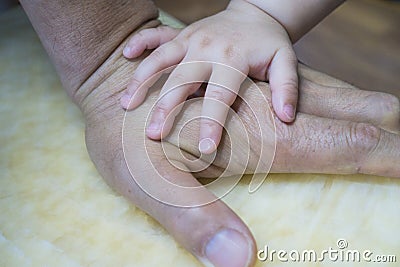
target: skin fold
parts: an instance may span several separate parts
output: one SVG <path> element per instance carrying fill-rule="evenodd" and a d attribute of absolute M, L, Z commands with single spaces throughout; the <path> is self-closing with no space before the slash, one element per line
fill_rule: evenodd
<path fill-rule="evenodd" d="M 214 199 L 214 195 L 201 186 L 194 195 L 173 187 L 169 191 L 157 185 L 156 171 L 168 181 L 187 186 L 200 186 L 199 182 L 189 173 L 178 169 L 167 160 L 160 142 L 147 139 L 143 140 L 146 117 L 158 96 L 162 81 L 156 83 L 143 104 L 129 115 L 136 127 L 128 131 L 129 143 L 122 143 L 123 125 L 125 112 L 120 106 L 119 102 L 133 72 L 146 55 L 128 62 L 122 55 L 122 50 L 130 36 L 141 29 L 157 27 L 157 10 L 151 1 L 141 0 L 87 1 L 20 1 L 53 62 L 68 93 L 81 110 L 86 120 L 86 140 L 88 151 L 99 172 L 110 186 L 160 222 L 178 242 L 206 265 L 211 263 L 215 266 L 251 266 L 255 261 L 256 246 L 252 234 L 240 218 L 219 199 L 208 205 L 190 208 L 168 205 L 148 195 L 138 184 L 144 182 L 161 196 L 171 200 L 178 199 L 193 203 Z M 239 99 L 234 105 L 237 116 L 228 117 L 226 128 L 232 139 L 241 145 L 244 135 L 235 128 L 239 117 L 248 130 L 251 147 L 249 161 L 245 168 L 247 173 L 252 173 L 259 158 L 258 149 L 261 145 L 267 148 L 275 143 L 268 138 L 271 129 L 276 128 L 276 153 L 270 169 L 274 172 L 361 173 L 400 177 L 399 101 L 396 97 L 382 93 L 361 91 L 343 82 L 300 65 L 300 79 L 298 113 L 296 121 L 290 125 L 282 123 L 274 116 L 269 116 L 268 105 L 259 105 L 260 99 L 252 90 L 244 90 L 242 97 L 250 104 L 245 106 Z M 179 145 L 175 126 L 165 142 L 171 148 L 180 147 L 189 158 L 199 156 L 196 147 L 199 125 L 194 122 L 193 127 L 186 127 L 180 135 Z M 214 164 L 196 175 L 202 177 L 217 177 L 230 158 L 230 142 L 224 134 Z M 201 103 L 197 102 L 189 109 L 183 109 L 183 115 L 177 118 L 177 125 L 185 121 L 185 117 L 194 116 L 201 111 Z M 134 173 L 129 170 L 124 153 L 124 147 L 130 147 L 137 155 L 133 160 Z M 271 98 L 267 83 L 258 83 L 266 98 Z M 265 119 L 264 124 L 256 125 L 252 118 L 254 114 Z M 150 150 L 154 165 L 147 165 L 144 156 Z M 233 159 L 239 164 L 244 164 L 240 154 Z M 249 106 L 258 107 L 249 111 Z M 234 167 L 229 174 L 235 174 Z"/>

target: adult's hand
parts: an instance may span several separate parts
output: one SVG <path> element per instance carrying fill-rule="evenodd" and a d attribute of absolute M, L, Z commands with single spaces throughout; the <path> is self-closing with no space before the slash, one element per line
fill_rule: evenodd
<path fill-rule="evenodd" d="M 87 143 L 90 154 L 101 174 L 110 184 L 134 203 L 159 221 L 181 244 L 203 262 L 209 260 L 217 266 L 246 266 L 254 261 L 256 247 L 250 232 L 243 222 L 220 199 L 206 206 L 191 208 L 175 207 L 157 200 L 143 191 L 142 185 L 157 190 L 158 198 L 172 204 L 177 202 L 191 204 L 207 202 L 215 198 L 206 190 L 197 190 L 197 194 L 166 188 L 157 178 L 159 172 L 166 179 L 176 184 L 195 187 L 201 185 L 193 176 L 172 166 L 166 158 L 160 143 L 146 139 L 144 132 L 147 114 L 156 100 L 162 81 L 156 84 L 157 89 L 153 90 L 142 106 L 128 115 L 134 122 L 134 128 L 125 129 L 129 134 L 129 143 L 122 143 L 122 129 L 124 112 L 117 105 L 121 93 L 113 93 L 109 86 L 127 78 L 134 67 L 132 63 L 124 63 L 105 84 L 98 87 L 82 102 L 88 123 L 87 134 Z M 362 91 L 320 73 L 301 67 L 301 78 L 299 112 L 299 117 L 293 125 L 286 125 L 275 119 L 277 134 L 277 152 L 272 168 L 272 172 L 364 173 L 400 177 L 399 161 L 400 137 L 394 133 L 399 131 L 399 106 L 397 98 L 381 93 Z M 185 127 L 180 137 L 180 146 L 186 156 L 198 157 L 196 146 L 198 127 Z M 225 137 L 213 166 L 197 175 L 203 177 L 216 177 L 231 156 Z M 253 152 L 261 143 L 260 137 L 250 131 L 254 128 L 251 112 L 247 106 L 237 101 L 236 106 L 237 112 L 249 131 Z M 197 106 L 183 111 L 183 115 L 167 140 L 176 147 L 177 143 L 177 129 L 187 117 L 198 115 L 201 111 L 201 102 L 192 103 Z M 254 111 L 259 115 L 268 113 L 267 109 L 255 104 L 262 100 L 255 97 L 250 90 L 246 90 L 244 96 L 246 101 L 261 108 Z M 235 130 L 235 118 L 231 117 L 228 122 L 227 127 L 231 137 L 240 143 L 244 133 Z M 124 147 L 131 147 L 130 165 L 134 167 L 133 172 L 129 171 L 123 151 Z M 252 154 L 246 172 L 253 173 L 258 155 Z M 236 154 L 234 166 L 238 166 L 247 161 Z M 261 125 L 263 130 L 270 131 L 272 121 L 265 121 L 265 125 Z M 152 164 L 145 160 L 147 151 L 151 154 L 153 159 Z M 266 147 L 272 144 L 267 135 L 263 142 Z M 268 85 L 259 83 L 263 90 L 268 93 Z M 229 174 L 236 173 L 234 168 Z"/>
<path fill-rule="evenodd" d="M 128 1 L 129 5 L 124 1 L 109 1 L 85 2 L 85 8 L 66 1 L 21 1 L 57 68 L 65 87 L 85 116 L 87 124 L 87 142 L 88 150 L 100 173 L 110 185 L 156 219 L 187 249 L 203 262 L 211 262 L 217 266 L 247 266 L 254 262 L 255 246 L 251 233 L 243 222 L 221 200 L 205 206 L 193 208 L 183 208 L 172 206 L 156 200 L 145 193 L 132 178 L 123 155 L 122 130 L 124 112 L 119 106 L 120 96 L 138 62 L 128 62 L 121 57 L 123 41 L 132 31 L 141 27 L 152 27 L 158 24 L 150 21 L 156 14 L 154 7 L 145 0 Z M 316 84 L 303 79 L 299 110 L 313 115 L 300 115 L 298 122 L 286 128 L 277 125 L 278 144 L 276 159 L 272 167 L 272 171 L 353 172 L 359 171 L 399 177 L 399 171 L 399 137 L 381 129 L 381 127 L 394 132 L 398 131 L 398 104 L 396 99 L 384 94 L 356 91 L 317 73 L 306 71 L 302 73 Z M 173 182 L 190 186 L 199 186 L 197 180 L 187 172 L 180 171 L 169 163 L 162 152 L 160 143 L 151 141 L 144 145 L 142 132 L 132 131 L 132 145 L 137 151 L 138 172 L 132 175 L 152 180 L 155 168 Z M 159 193 L 189 201 L 201 201 L 214 198 L 206 189 L 195 195 L 176 195 L 174 191 L 165 192 L 161 189 Z M 340 163 L 343 156 L 340 152 L 348 147 L 351 152 L 350 157 L 351 168 L 336 167 L 324 160 L 328 158 Z M 143 150 L 151 151 L 158 163 L 154 166 L 141 165 Z M 252 122 L 246 119 L 246 107 L 237 102 L 237 113 L 250 127 Z M 370 148 L 371 155 L 368 159 L 372 165 L 366 168 L 358 164 Z M 345 92 L 357 105 L 340 105 L 343 100 L 340 93 Z M 213 165 L 203 175 L 216 175 L 219 170 L 218 165 Z M 303 141 L 299 147 L 284 143 L 301 137 Z M 135 115 L 139 123 L 143 123 L 145 117 L 137 110 Z M 222 150 L 218 155 L 219 162 L 223 162 L 227 153 Z M 150 103 L 156 99 L 157 89 L 145 102 Z M 245 100 L 256 101 L 249 92 Z M 252 144 L 262 141 L 253 135 Z M 353 122 L 332 119 L 328 117 L 353 120 Z M 195 155 L 196 151 L 191 151 L 188 147 L 187 152 Z M 319 146 L 320 150 L 307 149 Z M 235 133 L 233 128 L 233 137 L 240 139 Z M 327 98 L 327 92 L 331 92 L 331 98 Z M 185 139 L 188 144 L 195 140 Z M 377 144 L 375 149 L 368 144 Z M 266 121 L 265 126 L 270 125 L 271 121 Z M 148 112 L 144 104 L 142 110 Z M 265 112 L 261 107 L 257 112 Z M 171 134 L 171 144 L 175 140 Z M 368 113 L 366 107 L 374 112 Z M 380 164 L 386 164 L 384 170 Z M 303 162 L 296 162 L 300 157 Z"/>
<path fill-rule="evenodd" d="M 400 177 L 400 141 L 399 137 L 400 123 L 399 101 L 397 97 L 387 94 L 360 90 L 346 83 L 300 65 L 300 81 L 301 89 L 298 120 L 290 125 L 284 124 L 274 118 L 277 142 L 276 152 L 271 171 L 276 172 L 353 174 L 357 173 L 396 177 Z M 257 115 L 268 114 L 268 107 L 262 104 L 262 99 L 254 94 L 254 90 L 244 90 L 243 95 L 248 105 L 237 105 L 236 110 L 249 133 L 250 139 L 258 141 L 252 143 L 250 150 L 257 154 L 262 140 L 263 147 L 272 147 L 271 134 L 265 134 L 261 141 L 256 130 L 259 125 L 266 133 L 271 130 L 271 121 L 258 125 L 256 119 L 252 119 L 251 113 L 255 111 Z M 226 166 L 225 160 L 229 159 L 230 147 L 226 147 L 219 151 L 216 161 L 219 168 Z M 232 124 L 231 128 L 226 128 L 230 135 L 240 139 L 236 143 L 245 144 L 245 137 Z M 188 139 L 186 143 L 181 140 L 180 146 L 184 145 L 185 150 L 198 157 L 199 154 Z M 232 159 L 237 161 L 236 165 L 246 161 L 244 153 L 242 159 L 239 155 Z M 258 86 L 269 96 L 267 85 L 259 82 Z M 255 162 L 250 161 L 247 172 L 254 173 Z M 178 146 L 177 138 L 168 139 Z M 190 133 L 191 139 L 196 139 L 195 133 Z M 226 135 L 224 142 L 229 142 Z M 250 159 L 259 157 L 254 155 Z"/>

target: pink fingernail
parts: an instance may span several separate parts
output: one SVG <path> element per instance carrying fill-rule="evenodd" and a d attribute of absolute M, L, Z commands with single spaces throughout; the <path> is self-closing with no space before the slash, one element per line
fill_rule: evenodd
<path fill-rule="evenodd" d="M 124 109 L 128 109 L 131 99 L 131 96 L 128 94 L 126 93 L 122 95 L 120 102 L 122 106 Z"/>
<path fill-rule="evenodd" d="M 206 256 L 213 265 L 217 267 L 243 267 L 248 266 L 250 258 L 250 245 L 243 235 L 236 231 L 231 229 L 223 229 L 216 234 L 208 243 L 206 246 L 205 251 Z"/>
<path fill-rule="evenodd" d="M 294 119 L 295 116 L 294 111 L 294 107 L 292 105 L 288 104 L 284 106 L 283 110 L 285 114 L 286 114 L 289 119 Z"/>
<path fill-rule="evenodd" d="M 129 56 L 131 52 L 131 48 L 128 46 L 126 46 L 123 50 L 123 55 L 127 57 Z"/>
<path fill-rule="evenodd" d="M 158 140 L 163 137 L 159 136 L 161 135 L 161 124 L 155 122 L 151 122 L 146 129 L 146 135 L 151 139 Z"/>
<path fill-rule="evenodd" d="M 147 129 L 150 131 L 155 132 L 160 130 L 160 124 L 153 122 L 151 123 L 150 124 Z"/>
<path fill-rule="evenodd" d="M 212 153 L 216 149 L 216 145 L 214 141 L 210 138 L 204 138 L 206 139 L 202 139 L 199 143 L 199 150 L 201 153 L 208 154 Z"/>

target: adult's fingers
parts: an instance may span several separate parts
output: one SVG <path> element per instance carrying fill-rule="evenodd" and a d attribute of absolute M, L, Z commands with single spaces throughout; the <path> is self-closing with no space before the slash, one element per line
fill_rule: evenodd
<path fill-rule="evenodd" d="M 184 58 L 186 51 L 182 44 L 176 41 L 172 41 L 162 45 L 154 51 L 146 58 L 142 61 L 136 70 L 127 88 L 127 92 L 121 97 L 121 104 L 123 108 L 130 110 L 135 108 L 142 103 L 146 96 L 149 88 L 153 85 L 156 79 L 149 80 L 152 76 L 170 67 L 179 63 Z M 142 83 L 146 82 L 146 84 Z"/>
<path fill-rule="evenodd" d="M 168 79 L 161 90 L 159 99 L 154 108 L 147 130 L 147 135 L 149 138 L 158 140 L 168 135 L 168 134 L 173 126 L 174 118 L 180 111 L 183 105 L 181 105 L 187 98 L 191 94 L 195 93 L 200 86 L 202 82 L 208 78 L 210 74 L 210 64 L 201 64 L 189 62 L 184 62 L 176 67 L 174 71 L 170 75 Z"/>
<path fill-rule="evenodd" d="M 298 71 L 299 77 L 303 77 L 318 84 L 333 87 L 347 88 L 351 88 L 355 89 L 357 88 L 348 83 L 344 81 L 340 80 L 328 75 L 328 74 L 320 72 L 309 67 L 299 62 L 298 67 Z"/>
<path fill-rule="evenodd" d="M 241 267 L 252 266 L 255 260 L 256 245 L 251 233 L 242 220 L 228 207 L 222 201 L 218 200 L 207 205 L 194 207 L 180 207 L 171 205 L 167 203 L 177 201 L 188 206 L 192 203 L 199 203 L 216 198 L 210 192 L 201 188 L 194 194 L 182 192 L 178 187 L 172 187 L 167 183 L 157 178 L 160 171 L 168 182 L 189 187 L 197 187 L 202 186 L 190 174 L 180 171 L 173 166 L 169 166 L 165 159 L 159 159 L 156 164 L 157 172 L 141 160 L 147 158 L 145 152 L 139 147 L 140 141 L 143 147 L 143 140 L 127 144 L 125 148 L 131 146 L 137 161 L 133 163 L 142 169 L 141 173 L 129 172 L 127 165 L 120 152 L 114 153 L 115 146 L 104 149 L 111 140 L 102 141 L 96 138 L 92 139 L 89 134 L 87 139 L 89 151 L 93 160 L 103 177 L 118 191 L 138 207 L 155 219 L 186 249 L 207 266 L 228 267 L 236 266 Z M 156 191 L 156 197 L 148 194 L 146 190 Z M 150 184 L 158 188 L 145 187 Z M 99 141 L 107 145 L 99 146 Z M 160 150 L 154 146 L 148 149 L 153 149 Z M 99 130 L 94 134 L 98 137 Z M 145 154 L 136 154 L 140 152 Z"/>
<path fill-rule="evenodd" d="M 246 77 L 245 74 L 225 65 L 219 64 L 214 64 L 211 76 L 206 91 L 202 109 L 199 142 L 199 152 L 209 154 L 215 151 L 220 141 L 224 124 L 231 105 L 234 103 L 242 83 Z"/>
<path fill-rule="evenodd" d="M 325 85 L 318 84 L 307 79 L 301 77 L 299 91 L 300 95 L 298 108 L 299 112 L 317 116 L 335 119 L 369 123 L 391 132 L 398 133 L 400 130 L 400 108 L 399 99 L 391 94 L 360 90 L 355 88 L 335 87 L 339 85 L 336 81 L 332 82 L 325 80 Z M 327 84 L 333 84 L 329 87 Z"/>
<path fill-rule="evenodd" d="M 132 37 L 128 42 L 125 47 L 123 51 L 123 55 L 128 58 L 135 58 L 139 56 L 147 49 L 152 49 L 156 48 L 165 43 L 172 40 L 178 35 L 181 30 L 167 26 L 162 25 L 156 28 L 145 29 L 139 32 Z"/>
<path fill-rule="evenodd" d="M 161 223 L 175 239 L 207 266 L 211 262 L 213 266 L 236 266 L 240 267 L 249 266 L 254 261 L 255 249 L 255 242 L 248 228 L 236 214 L 221 201 L 219 200 L 208 205 L 197 207 L 175 207 L 170 205 L 150 202 L 146 201 L 146 205 L 143 210 L 152 211 L 151 215 Z M 186 199 L 187 204 L 205 201 L 216 198 L 204 188 L 193 192 L 189 190 L 186 193 L 179 189 L 175 191 L 169 186 L 158 181 L 152 181 L 152 185 L 158 185 L 161 191 L 168 191 L 168 197 L 172 196 L 184 204 Z M 200 183 L 189 174 L 178 170 L 175 167 L 163 165 L 163 175 L 169 182 L 191 187 L 201 187 Z M 148 174 L 142 179 L 148 179 Z"/>
<path fill-rule="evenodd" d="M 296 55 L 291 47 L 285 47 L 278 50 L 272 60 L 268 73 L 272 94 L 272 105 L 279 119 L 285 122 L 291 122 L 294 120 L 296 111 L 298 96 L 298 85 L 297 62 Z"/>
<path fill-rule="evenodd" d="M 184 247 L 205 264 L 216 266 L 249 266 L 254 262 L 256 245 L 249 230 L 239 217 L 221 201 L 198 182 L 175 157 L 178 148 L 167 143 L 159 142 L 147 139 L 142 131 L 145 123 L 145 118 L 138 118 L 136 111 L 126 113 L 123 132 L 123 150 L 125 158 L 120 155 L 114 159 L 114 166 L 104 167 L 111 177 L 121 192 L 125 195 L 136 205 L 148 213 L 164 226 L 173 237 Z M 146 103 L 139 108 L 139 112 L 148 109 L 150 103 Z M 106 158 L 111 158 L 110 153 L 96 152 Z M 95 149 L 98 149 L 98 142 L 94 142 Z M 112 173 L 116 170 L 120 173 Z"/>
<path fill-rule="evenodd" d="M 272 170 L 276 172 L 296 172 L 319 173 L 335 173 L 350 174 L 359 173 L 395 177 L 400 177 L 400 136 L 395 134 L 390 133 L 370 124 L 323 118 L 303 114 L 299 113 L 295 124 L 289 125 L 276 121 L 277 137 L 277 149 Z"/>

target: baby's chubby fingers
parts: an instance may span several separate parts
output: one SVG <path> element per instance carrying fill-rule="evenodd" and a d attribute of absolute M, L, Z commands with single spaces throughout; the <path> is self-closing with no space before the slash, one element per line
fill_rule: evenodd
<path fill-rule="evenodd" d="M 190 95 L 196 92 L 204 81 L 210 76 L 211 68 L 210 64 L 194 62 L 184 62 L 179 64 L 171 74 L 161 90 L 159 98 L 153 109 L 153 113 L 146 129 L 146 133 L 149 138 L 157 140 L 161 139 L 168 135 L 173 126 L 174 120 L 181 110 L 183 106 L 182 104 L 188 97 Z"/>
<path fill-rule="evenodd" d="M 209 154 L 215 151 L 220 142 L 224 124 L 231 106 L 234 102 L 236 98 L 242 83 L 245 79 L 246 75 L 239 71 L 222 64 L 214 64 L 211 76 L 206 91 L 203 103 L 202 110 L 200 127 L 199 146 L 199 151 L 202 153 Z"/>
<path fill-rule="evenodd" d="M 277 51 L 271 62 L 268 74 L 269 76 L 269 82 L 271 87 L 272 97 L 272 105 L 279 119 L 284 122 L 292 122 L 295 118 L 295 116 L 298 98 L 298 85 L 297 62 L 297 58 L 291 46 L 284 46 Z"/>
<path fill-rule="evenodd" d="M 172 40 L 179 34 L 181 30 L 167 26 L 162 25 L 156 28 L 146 29 L 143 30 L 134 35 L 128 42 L 125 47 L 123 51 L 123 55 L 127 58 L 135 58 L 141 55 L 145 50 L 150 49 L 154 49 L 158 47 L 163 44 Z"/>
<path fill-rule="evenodd" d="M 143 102 L 147 94 L 148 90 L 154 83 L 158 79 L 153 79 L 149 80 L 150 78 L 168 68 L 179 63 L 184 58 L 186 51 L 184 45 L 180 42 L 173 40 L 162 45 L 155 50 L 146 58 L 142 62 L 138 67 L 135 72 L 132 79 L 128 85 L 127 90 L 121 99 L 121 103 L 122 107 L 128 110 L 134 109 Z"/>

